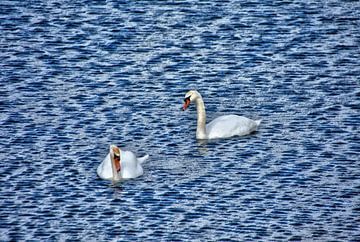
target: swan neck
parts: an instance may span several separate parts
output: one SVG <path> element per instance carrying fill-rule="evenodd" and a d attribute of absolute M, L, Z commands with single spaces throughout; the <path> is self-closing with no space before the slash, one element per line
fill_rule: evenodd
<path fill-rule="evenodd" d="M 112 170 L 113 178 L 112 180 L 115 181 L 119 180 L 119 176 L 117 172 L 114 158 L 114 154 L 112 153 L 110 153 L 110 157 Z"/>
<path fill-rule="evenodd" d="M 205 106 L 202 98 L 200 97 L 199 96 L 196 100 L 197 114 L 197 128 L 196 135 L 197 139 L 206 139 L 206 115 Z"/>

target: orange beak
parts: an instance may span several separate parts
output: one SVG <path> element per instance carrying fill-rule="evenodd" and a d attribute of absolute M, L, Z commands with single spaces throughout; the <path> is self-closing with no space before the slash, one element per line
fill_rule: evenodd
<path fill-rule="evenodd" d="M 190 97 L 186 98 L 184 100 L 183 108 L 182 108 L 184 112 L 186 109 L 187 109 L 191 102 L 190 99 Z"/>

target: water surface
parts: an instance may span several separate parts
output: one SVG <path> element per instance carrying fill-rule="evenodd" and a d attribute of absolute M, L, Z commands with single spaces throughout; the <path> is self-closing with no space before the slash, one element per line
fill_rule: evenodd
<path fill-rule="evenodd" d="M 360 143 L 359 139 L 360 75 L 360 7 L 359 1 L 200 1 L 38 1 L 4 1 L 0 3 L 0 166 L 1 179 L 0 206 L 0 240 L 111 241 L 147 240 L 236 241 L 360 241 Z M 194 105 L 186 112 L 180 111 L 184 94 L 190 89 L 199 89 L 205 101 L 208 121 L 224 114 L 236 114 L 263 120 L 258 132 L 248 136 L 201 143 L 195 140 L 196 116 Z M 122 182 L 114 187 L 96 176 L 96 167 L 107 154 L 110 143 L 128 148 L 140 155 L 147 153 L 151 156 L 144 166 L 145 174 L 140 178 Z"/>

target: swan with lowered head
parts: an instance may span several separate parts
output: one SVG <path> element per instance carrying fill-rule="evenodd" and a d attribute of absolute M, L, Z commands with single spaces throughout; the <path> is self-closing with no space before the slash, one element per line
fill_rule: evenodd
<path fill-rule="evenodd" d="M 191 90 L 186 93 L 184 101 L 183 110 L 185 111 L 192 102 L 196 102 L 195 103 L 197 110 L 197 122 L 196 139 L 209 139 L 226 138 L 234 136 L 241 136 L 249 134 L 255 131 L 260 124 L 261 120 L 253 120 L 242 116 L 234 115 L 227 115 L 221 116 L 215 119 L 206 125 L 206 115 L 204 102 L 201 95 L 197 90 Z"/>
<path fill-rule="evenodd" d="M 136 156 L 133 152 L 129 151 L 125 151 L 114 145 L 110 145 L 110 149 L 109 153 L 97 168 L 97 173 L 100 178 L 108 180 L 112 180 L 114 182 L 121 180 L 119 179 L 124 179 L 135 178 L 143 174 L 143 169 L 141 165 L 143 162 L 149 158 L 149 155 L 145 155 L 144 157 L 138 158 Z"/>

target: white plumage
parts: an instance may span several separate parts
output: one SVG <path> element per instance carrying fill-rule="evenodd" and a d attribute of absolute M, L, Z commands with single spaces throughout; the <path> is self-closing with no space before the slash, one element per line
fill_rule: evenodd
<path fill-rule="evenodd" d="M 187 109 L 191 102 L 195 102 L 197 109 L 197 124 L 196 139 L 207 139 L 226 138 L 234 136 L 241 136 L 249 134 L 255 131 L 261 122 L 261 120 L 253 120 L 242 116 L 234 115 L 227 115 L 221 116 L 215 119 L 206 125 L 206 117 L 205 106 L 202 98 L 199 92 L 192 90 L 187 92 L 185 96 L 183 110 Z"/>

